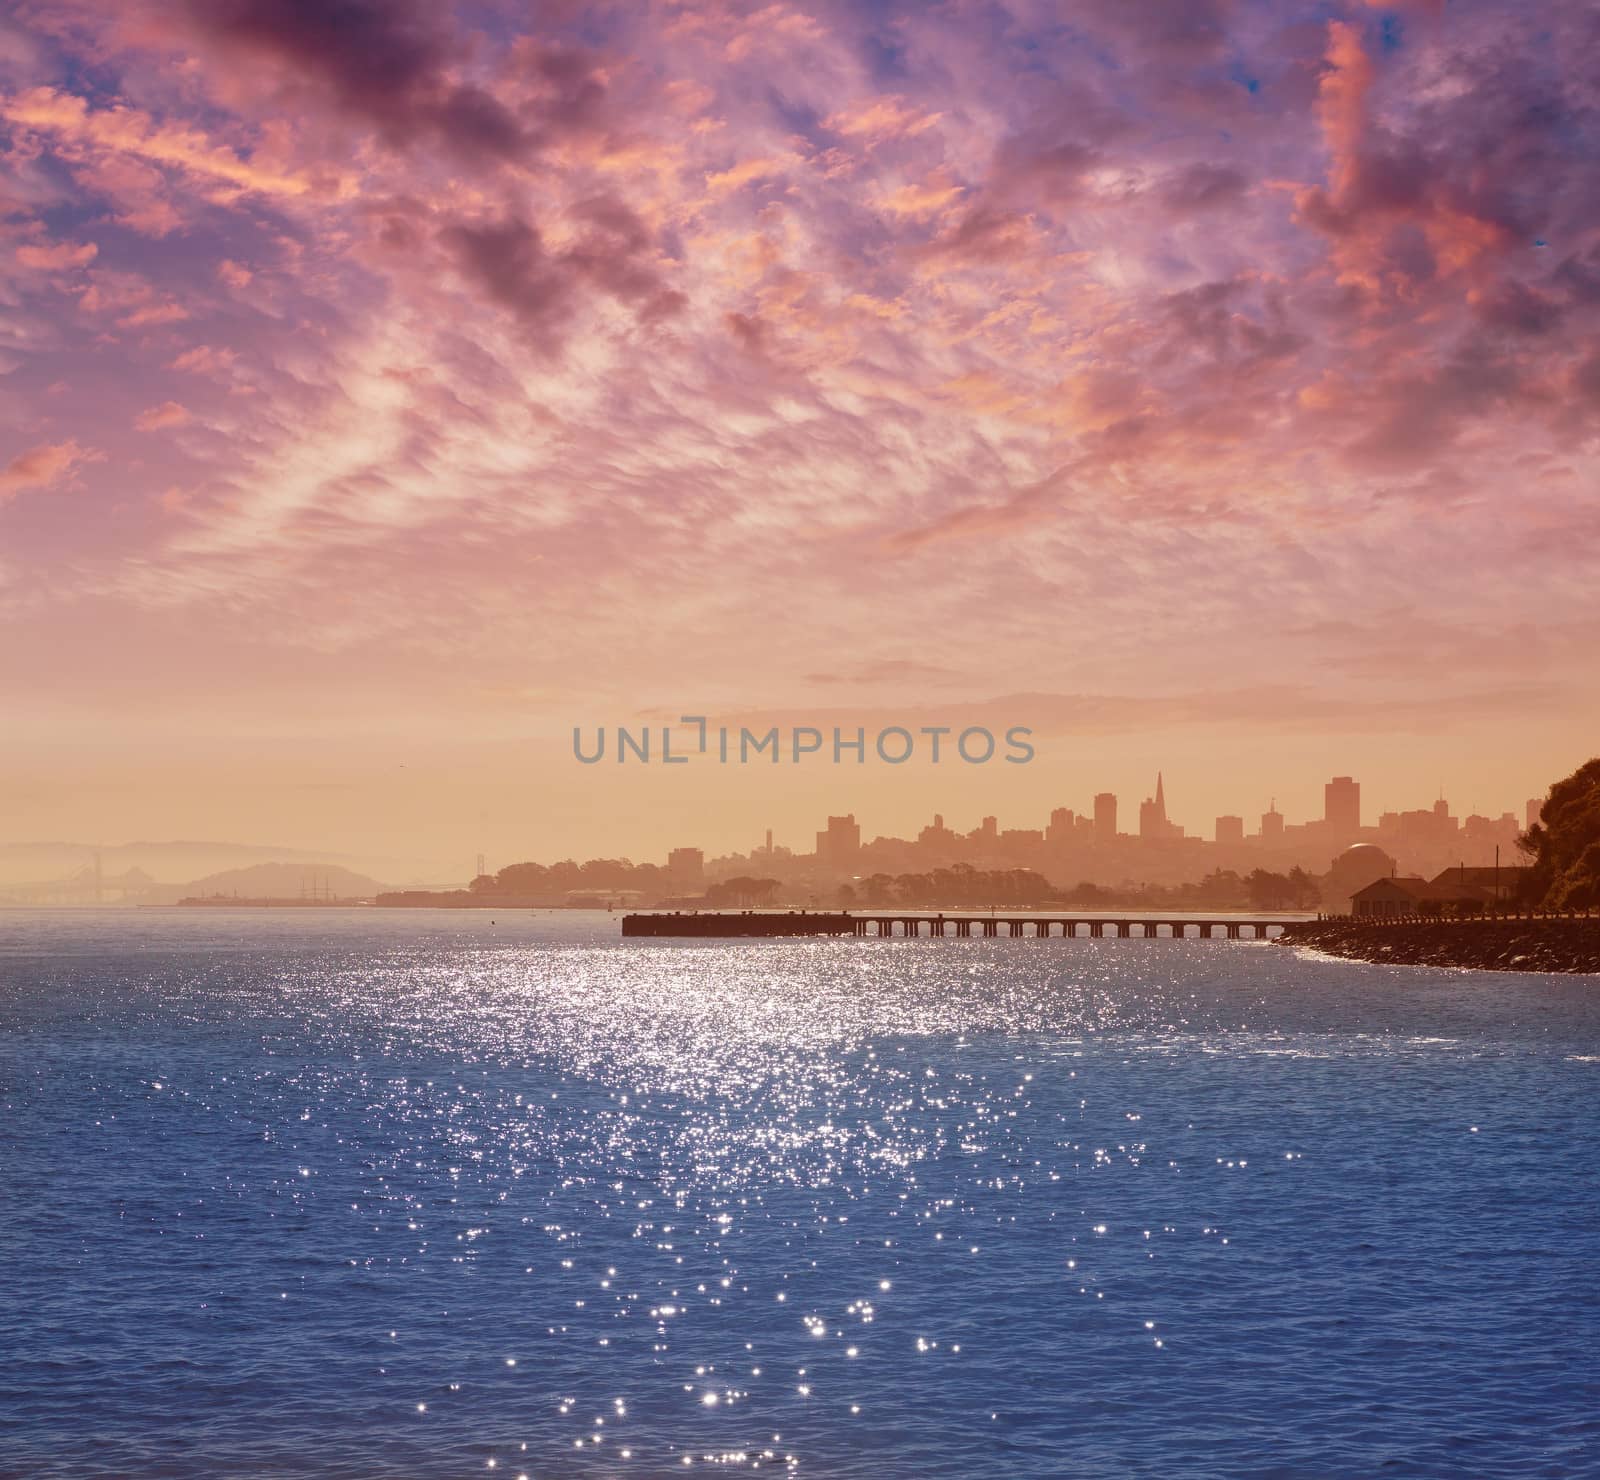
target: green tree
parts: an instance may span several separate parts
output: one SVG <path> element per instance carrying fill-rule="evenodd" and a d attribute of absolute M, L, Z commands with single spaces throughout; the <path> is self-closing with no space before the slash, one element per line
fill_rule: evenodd
<path fill-rule="evenodd" d="M 1247 896 L 1245 881 L 1234 870 L 1215 870 L 1204 877 L 1197 885 L 1191 886 L 1195 903 L 1215 908 L 1222 908 L 1243 903 Z"/>
<path fill-rule="evenodd" d="M 1539 820 L 1519 840 L 1519 846 L 1532 860 L 1531 871 L 1521 890 L 1525 901 L 1539 907 L 1554 909 L 1592 908 L 1600 904 L 1600 758 L 1594 758 L 1551 787 Z"/>
<path fill-rule="evenodd" d="M 712 885 L 704 892 L 708 906 L 751 908 L 771 905 L 781 886 L 779 881 L 774 879 L 759 879 L 748 876 L 738 876 Z"/>
<path fill-rule="evenodd" d="M 1291 870 L 1288 876 L 1288 882 L 1295 909 L 1312 909 L 1321 901 L 1321 891 L 1318 882 L 1302 868 L 1296 864 Z"/>
<path fill-rule="evenodd" d="M 1081 908 L 1090 908 L 1109 904 L 1113 896 L 1113 891 L 1089 881 L 1082 881 L 1067 893 L 1065 897 L 1069 905 Z"/>
<path fill-rule="evenodd" d="M 888 907 L 893 901 L 894 880 L 888 875 L 880 872 L 872 875 L 863 882 L 866 903 L 869 907 L 880 908 Z"/>
<path fill-rule="evenodd" d="M 1264 910 L 1285 909 L 1294 897 L 1294 889 L 1289 878 L 1285 875 L 1258 868 L 1251 872 L 1246 881 L 1247 889 L 1251 904 L 1256 908 Z"/>

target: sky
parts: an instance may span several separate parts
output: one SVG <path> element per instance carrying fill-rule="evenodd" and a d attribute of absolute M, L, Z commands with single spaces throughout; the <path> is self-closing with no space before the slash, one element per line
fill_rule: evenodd
<path fill-rule="evenodd" d="M 1434 799 L 1498 815 L 1600 751 L 1600 12 L 1587 0 L 1367 4 L 1234 0 L 829 0 L 792 4 L 474 0 L 9 0 L 0 37 L 0 839 L 224 838 L 469 863 L 750 846 L 766 828 L 802 848 L 828 812 L 855 811 L 869 836 L 994 814 L 1015 827 L 1114 789 L 1129 816 L 1163 769 L 1171 815 L 1207 836 L 1217 813 L 1317 815 L 1329 775 L 1357 774 L 1368 814 Z M 571 733 L 687 715 L 799 725 L 1029 725 L 1037 752 L 1029 766 L 579 766 Z"/>

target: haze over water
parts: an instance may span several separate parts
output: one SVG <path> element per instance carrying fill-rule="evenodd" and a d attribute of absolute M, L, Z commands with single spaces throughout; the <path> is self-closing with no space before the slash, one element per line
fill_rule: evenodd
<path fill-rule="evenodd" d="M 0 1372 L 0 1475 L 646 1477 L 755 1467 L 825 1477 L 1600 1475 L 1595 1139 L 1600 1135 L 1600 1000 L 1594 979 L 1377 968 L 1304 959 L 1276 946 L 1191 940 L 621 942 L 615 917 L 444 913 L 0 912 L 0 1262 L 7 1294 Z"/>

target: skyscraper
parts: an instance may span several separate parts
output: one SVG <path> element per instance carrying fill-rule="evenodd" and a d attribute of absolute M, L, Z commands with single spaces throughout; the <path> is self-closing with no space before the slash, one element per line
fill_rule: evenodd
<path fill-rule="evenodd" d="M 860 851 L 860 828 L 852 813 L 841 817 L 830 815 L 826 830 L 816 834 L 816 854 L 819 864 L 846 870 L 856 862 Z"/>
<path fill-rule="evenodd" d="M 1158 780 L 1154 798 L 1145 800 L 1140 806 L 1140 837 L 1148 840 L 1168 838 L 1177 835 L 1178 831 L 1167 819 L 1164 795 L 1164 778 L 1158 771 Z"/>
<path fill-rule="evenodd" d="M 702 849 L 690 847 L 680 847 L 670 851 L 667 860 L 667 871 L 673 886 L 679 888 L 697 886 L 704 882 L 704 855 Z"/>
<path fill-rule="evenodd" d="M 1359 833 L 1361 825 L 1360 808 L 1360 784 L 1348 776 L 1333 777 L 1325 786 L 1325 806 L 1324 821 L 1328 828 L 1342 839 L 1352 838 Z"/>
<path fill-rule="evenodd" d="M 1117 820 L 1118 804 L 1116 795 L 1108 792 L 1097 794 L 1094 800 L 1094 828 L 1097 839 L 1103 841 L 1113 841 L 1117 835 Z"/>

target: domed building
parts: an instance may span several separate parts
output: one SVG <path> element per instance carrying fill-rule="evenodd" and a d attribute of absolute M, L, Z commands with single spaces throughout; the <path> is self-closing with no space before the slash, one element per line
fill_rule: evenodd
<path fill-rule="evenodd" d="M 1332 861 L 1329 872 L 1322 881 L 1322 899 L 1325 910 L 1337 913 L 1350 913 L 1352 895 L 1378 879 L 1394 876 L 1399 870 L 1395 859 L 1379 846 L 1368 843 L 1358 843 L 1347 848 Z"/>

